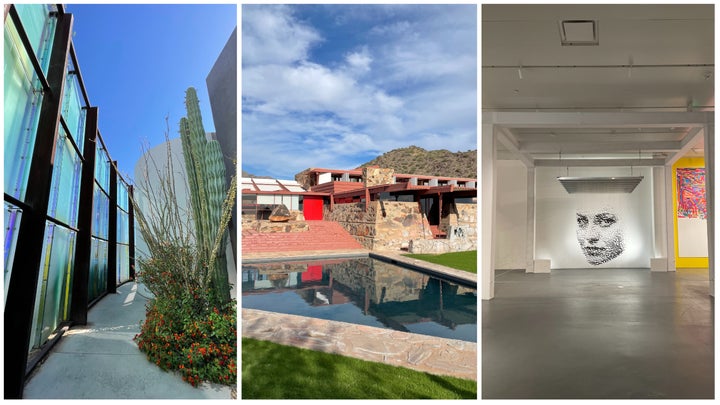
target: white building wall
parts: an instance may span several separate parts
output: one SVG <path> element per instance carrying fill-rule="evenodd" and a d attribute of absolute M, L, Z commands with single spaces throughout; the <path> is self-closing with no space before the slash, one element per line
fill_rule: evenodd
<path fill-rule="evenodd" d="M 650 258 L 654 257 L 653 224 L 653 198 L 652 175 L 650 168 L 634 168 L 633 175 L 641 175 L 645 177 L 632 193 L 590 193 L 568 194 L 561 184 L 557 181 L 557 177 L 567 175 L 566 168 L 542 168 L 536 168 L 536 259 L 551 259 L 551 268 L 646 268 L 650 267 Z M 579 209 L 596 209 L 609 208 L 619 217 L 618 222 L 622 230 L 624 250 L 618 257 L 597 266 L 589 264 L 580 247 L 577 231 L 578 227 L 577 214 Z M 617 176 L 630 176 L 630 168 L 626 167 L 569 168 L 570 176 L 589 176 L 594 177 Z"/>
<path fill-rule="evenodd" d="M 498 160 L 496 165 L 497 175 L 497 195 L 495 261 L 495 268 L 500 269 L 524 269 L 526 265 L 527 225 L 527 168 L 518 160 Z"/>

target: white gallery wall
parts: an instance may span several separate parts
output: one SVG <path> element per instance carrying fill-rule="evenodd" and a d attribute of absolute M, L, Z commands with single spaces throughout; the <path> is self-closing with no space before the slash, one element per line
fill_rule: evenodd
<path fill-rule="evenodd" d="M 557 176 L 585 177 L 629 176 L 631 172 L 630 167 L 588 167 L 554 168 L 538 167 L 536 171 L 536 259 L 551 259 L 551 269 L 572 268 L 649 268 L 649 260 L 653 255 L 653 229 L 652 170 L 648 168 L 634 168 L 631 174 L 645 177 L 632 193 L 587 193 L 569 194 L 557 180 Z M 622 247 L 618 256 L 599 264 L 592 263 L 583 252 L 579 238 L 583 232 L 578 232 L 579 228 L 578 212 L 604 212 L 612 214 L 617 221 L 613 226 L 618 232 L 615 238 L 620 240 Z"/>
<path fill-rule="evenodd" d="M 708 245 L 707 220 L 698 218 L 678 218 L 677 222 L 678 228 L 678 257 L 689 258 L 708 257 Z"/>
<path fill-rule="evenodd" d="M 498 160 L 496 165 L 497 175 L 496 198 L 495 269 L 525 269 L 526 265 L 527 211 L 527 169 L 519 160 Z"/>

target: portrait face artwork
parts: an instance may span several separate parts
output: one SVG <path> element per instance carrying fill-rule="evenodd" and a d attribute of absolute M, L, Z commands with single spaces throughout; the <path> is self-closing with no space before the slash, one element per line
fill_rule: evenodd
<path fill-rule="evenodd" d="M 592 265 L 599 265 L 611 261 L 620 255 L 624 250 L 624 241 L 623 234 L 618 215 L 610 209 L 601 209 L 597 210 L 577 210 L 577 238 L 582 251 L 588 262 Z"/>

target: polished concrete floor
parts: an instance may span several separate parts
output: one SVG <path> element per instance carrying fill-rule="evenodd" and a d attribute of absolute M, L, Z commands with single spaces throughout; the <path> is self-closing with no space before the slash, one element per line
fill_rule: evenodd
<path fill-rule="evenodd" d="M 526 274 L 520 271 L 496 271 L 496 294 L 494 299 L 482 302 L 482 399 L 540 399 L 707 398 L 714 398 L 714 301 L 709 295 L 708 270 L 681 270 L 669 273 L 652 273 L 646 269 L 585 269 L 581 270 L 553 270 L 551 274 Z"/>

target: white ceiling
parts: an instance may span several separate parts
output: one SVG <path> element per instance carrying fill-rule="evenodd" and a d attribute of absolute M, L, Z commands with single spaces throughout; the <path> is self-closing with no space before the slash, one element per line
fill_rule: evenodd
<path fill-rule="evenodd" d="M 610 121 L 594 127 L 587 124 L 572 126 L 561 118 L 558 125 L 506 127 L 500 150 L 515 150 L 532 159 L 541 159 L 561 154 L 577 158 L 620 157 L 669 158 L 682 149 L 687 156 L 702 155 L 702 139 L 692 125 L 682 125 L 683 119 L 660 126 L 657 113 L 714 111 L 714 5 L 506 5 L 482 5 L 482 112 L 522 112 L 545 113 L 557 112 L 614 113 L 619 115 L 605 115 Z M 593 20 L 597 22 L 598 45 L 561 46 L 561 22 L 565 20 Z M 624 114 L 633 114 L 631 120 L 620 118 L 617 127 L 611 123 Z M 649 113 L 647 119 L 636 113 Z"/>

